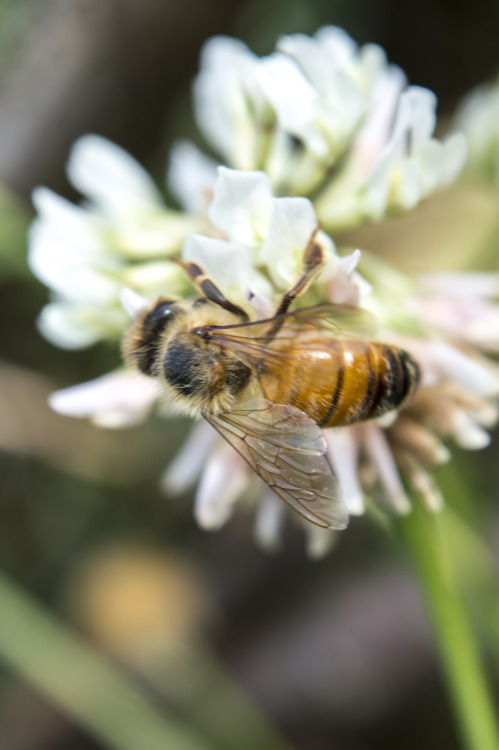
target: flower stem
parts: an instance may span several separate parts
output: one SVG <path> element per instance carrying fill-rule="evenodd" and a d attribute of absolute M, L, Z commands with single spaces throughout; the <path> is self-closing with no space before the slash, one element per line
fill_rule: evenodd
<path fill-rule="evenodd" d="M 56 704 L 109 748 L 116 750 L 162 750 L 169 747 L 178 750 L 212 750 L 212 745 L 168 713 L 164 707 L 160 707 L 143 692 L 68 628 L 0 572 L 0 659 L 46 695 Z"/>
<path fill-rule="evenodd" d="M 437 516 L 431 515 L 415 500 L 413 513 L 396 521 L 396 526 L 404 539 L 418 573 L 435 631 L 438 649 L 450 697 L 453 704 L 463 747 L 469 750 L 498 750 L 499 738 L 491 699 L 461 593 L 456 583 L 456 567 L 452 556 L 455 552 L 449 540 L 446 510 Z"/>

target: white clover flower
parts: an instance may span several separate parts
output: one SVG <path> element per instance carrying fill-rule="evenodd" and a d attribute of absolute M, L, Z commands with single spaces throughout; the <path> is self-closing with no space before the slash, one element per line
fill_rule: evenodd
<path fill-rule="evenodd" d="M 420 280 L 422 296 L 410 299 L 409 303 L 417 315 L 449 338 L 460 341 L 464 344 L 486 352 L 495 353 L 499 352 L 499 303 L 494 301 L 499 299 L 499 273 L 462 272 L 464 273 L 435 273 L 421 276 Z"/>
<path fill-rule="evenodd" d="M 37 188 L 32 197 L 38 214 L 30 230 L 29 264 L 32 270 L 53 292 L 54 300 L 43 309 L 39 322 L 41 331 L 52 342 L 64 348 L 78 348 L 90 345 L 101 339 L 120 335 L 127 320 L 119 301 L 120 289 L 126 285 L 153 299 L 166 290 L 174 294 L 182 294 L 186 286 L 181 270 L 167 259 L 171 254 L 178 253 L 185 237 L 195 226 L 191 217 L 166 208 L 148 173 L 122 149 L 101 137 L 92 135 L 81 138 L 73 148 L 68 165 L 69 180 L 89 201 L 81 206 L 76 206 L 45 188 Z"/>
<path fill-rule="evenodd" d="M 447 275 L 412 279 L 357 251 L 338 255 L 331 232 L 411 208 L 458 176 L 467 148 L 460 132 L 440 141 L 434 138 L 436 98 L 429 90 L 407 85 L 403 71 L 387 63 L 383 50 L 375 45 L 358 46 L 343 30 L 326 26 L 313 37 L 294 35 L 280 39 L 276 53 L 260 59 L 238 41 L 218 36 L 204 47 L 201 71 L 194 86 L 198 126 L 228 165 L 219 166 L 190 143 L 182 141 L 173 148 L 167 180 L 183 211 L 169 210 L 148 175 L 123 150 L 93 135 L 79 141 L 70 159 L 69 178 L 90 202 L 77 207 L 41 187 L 33 195 L 39 215 L 31 230 L 30 263 L 34 272 L 52 291 L 55 299 L 41 311 L 40 325 L 46 336 L 61 346 L 76 348 L 123 332 L 128 322 L 119 299 L 133 315 L 161 295 L 192 299 L 196 293 L 180 264 L 197 263 L 232 302 L 245 309 L 251 321 L 272 317 L 281 298 L 301 273 L 304 252 L 312 239 L 321 246 L 326 262 L 320 276 L 297 302 L 300 307 L 325 302 L 365 307 L 379 319 L 378 339 L 411 352 L 421 368 L 421 384 L 412 402 L 378 420 L 324 430 L 328 459 L 341 488 L 343 505 L 351 516 L 361 515 L 372 498 L 391 513 L 409 513 L 408 484 L 432 510 L 438 510 L 443 501 L 431 475 L 433 467 L 450 459 L 452 442 L 472 451 L 487 445 L 489 428 L 497 421 L 498 369 L 486 355 L 498 350 L 499 283 L 495 275 Z M 202 528 L 216 530 L 230 519 L 240 501 L 255 511 L 255 537 L 265 549 L 277 549 L 289 510 L 208 423 L 200 422 L 163 476 L 161 486 L 169 496 L 197 484 L 194 513 Z M 92 420 L 97 425 L 116 428 L 136 424 L 147 417 L 160 396 L 153 378 L 120 369 L 92 382 L 54 393 L 50 404 L 59 413 Z M 305 529 L 308 553 L 317 557 L 331 549 L 337 535 L 292 515 Z M 160 413 L 167 417 L 168 404 L 161 403 Z"/>
<path fill-rule="evenodd" d="M 238 169 L 258 169 L 258 155 L 261 148 L 261 142 L 265 139 L 264 124 L 270 115 L 258 78 L 258 59 L 241 41 L 225 37 L 214 37 L 204 44 L 201 59 L 201 70 L 194 83 L 195 103 L 195 112 L 198 126 L 208 139 L 226 159 L 228 164 Z M 261 125 L 261 132 L 259 127 L 255 128 L 255 121 Z"/>
<path fill-rule="evenodd" d="M 170 152 L 170 158 L 167 176 L 167 183 L 171 192 L 178 201 L 183 210 L 203 220 L 213 197 L 213 190 L 217 174 L 217 163 L 206 155 L 192 143 L 186 139 L 175 142 Z"/>
<path fill-rule="evenodd" d="M 277 195 L 316 195 L 315 207 L 320 219 L 329 230 L 341 230 L 369 220 L 379 220 L 390 212 L 411 209 L 432 193 L 447 186 L 458 176 L 466 156 L 466 142 L 463 133 L 454 133 L 441 142 L 433 137 L 436 120 L 436 97 L 431 91 L 415 86 L 408 86 L 401 69 L 387 63 L 384 50 L 372 44 L 359 48 L 344 31 L 335 27 L 323 27 L 312 37 L 299 34 L 283 37 L 277 43 L 277 52 L 259 59 L 239 41 L 217 36 L 205 45 L 199 74 L 194 86 L 194 99 L 199 127 L 230 166 L 248 170 L 262 169 L 269 175 Z"/>
<path fill-rule="evenodd" d="M 397 97 L 393 124 L 389 125 L 381 139 L 375 108 L 352 145 L 352 150 L 341 171 L 324 189 L 317 199 L 316 203 L 318 214 L 326 226 L 334 230 L 346 229 L 367 220 L 381 220 L 387 213 L 414 209 L 420 201 L 439 189 L 445 188 L 456 179 L 464 164 L 467 152 L 465 136 L 459 132 L 451 134 L 442 142 L 432 137 L 436 121 L 436 98 L 431 91 L 411 85 Z M 370 143 L 370 150 L 366 149 L 366 143 Z"/>
<path fill-rule="evenodd" d="M 245 172 L 219 167 L 209 214 L 212 224 L 228 239 L 224 240 L 200 235 L 191 235 L 186 241 L 183 252 L 183 259 L 197 263 L 214 278 L 227 296 L 236 298 L 241 302 L 248 299 L 248 290 L 255 294 L 271 297 L 288 288 L 299 273 L 304 250 L 311 236 L 317 231 L 319 223 L 311 200 L 299 197 L 274 197 L 270 180 L 264 172 Z M 326 254 L 327 264 L 320 278 L 323 283 L 348 282 L 361 255 L 357 252 L 343 258 L 337 256 L 333 241 L 321 230 L 315 236 Z M 338 302 L 347 300 L 334 299 Z"/>

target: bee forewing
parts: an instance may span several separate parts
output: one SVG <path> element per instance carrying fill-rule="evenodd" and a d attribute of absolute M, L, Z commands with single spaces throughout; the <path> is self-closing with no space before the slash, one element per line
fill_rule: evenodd
<path fill-rule="evenodd" d="M 263 399 L 256 399 L 237 406 L 234 410 L 215 416 L 205 416 L 218 431 L 240 454 L 273 491 L 307 520 L 323 528 L 344 529 L 348 522 L 348 512 L 341 498 L 341 490 L 328 462 L 325 457 L 327 446 L 319 427 L 305 414 L 294 407 L 270 402 Z"/>
<path fill-rule="evenodd" d="M 249 322 L 240 323 L 228 326 L 214 326 L 210 329 L 215 332 L 229 331 L 239 329 L 241 334 L 245 334 L 262 341 L 266 340 L 266 332 L 278 321 L 282 321 L 279 337 L 286 332 L 290 335 L 294 335 L 303 329 L 311 327 L 321 330 L 329 330 L 337 336 L 359 336 L 365 338 L 374 338 L 378 328 L 376 317 L 369 311 L 356 306 L 327 303 L 323 303 L 313 306 L 299 309 L 271 318 Z"/>

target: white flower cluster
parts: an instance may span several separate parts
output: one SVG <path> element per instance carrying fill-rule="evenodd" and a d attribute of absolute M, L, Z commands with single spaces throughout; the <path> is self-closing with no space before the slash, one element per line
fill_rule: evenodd
<path fill-rule="evenodd" d="M 32 270 L 53 292 L 54 300 L 43 309 L 39 321 L 40 329 L 47 338 L 60 347 L 72 349 L 88 346 L 103 338 L 121 335 L 127 323 L 127 317 L 120 303 L 120 292 L 125 284 L 153 300 L 168 287 L 173 293 L 182 294 L 186 288 L 185 280 L 179 268 L 167 260 L 170 255 L 178 254 L 188 233 L 196 228 L 196 223 L 189 215 L 166 208 L 159 192 L 149 176 L 136 161 L 121 148 L 101 137 L 90 135 L 80 139 L 73 148 L 68 165 L 68 176 L 73 185 L 87 197 L 88 204 L 76 206 L 45 188 L 36 188 L 33 199 L 38 215 L 31 228 L 28 259 Z"/>
<path fill-rule="evenodd" d="M 453 181 L 464 165 L 467 144 L 462 133 L 456 132 L 441 142 L 433 137 L 436 121 L 436 97 L 431 91 L 417 86 L 407 86 L 405 75 L 398 67 L 388 64 L 383 49 L 373 43 L 359 48 L 343 30 L 332 26 L 322 28 L 312 37 L 299 34 L 280 38 L 275 53 L 263 58 L 256 57 L 241 41 L 217 36 L 204 46 L 201 71 L 195 83 L 195 108 L 199 128 L 229 166 L 246 170 L 262 169 L 267 173 L 278 195 L 314 195 L 318 216 L 326 229 L 336 231 L 369 220 L 378 220 L 390 212 L 413 208 L 424 198 Z"/>
<path fill-rule="evenodd" d="M 258 253 L 239 252 L 237 261 L 219 263 L 216 270 L 234 278 L 233 291 L 242 276 L 256 282 L 256 289 L 269 295 L 268 281 L 252 269 L 261 262 L 274 285 L 281 290 L 296 270 L 302 237 L 318 219 L 329 233 L 369 220 L 378 220 L 393 210 L 413 208 L 423 198 L 455 179 L 464 162 L 466 148 L 463 133 L 455 133 L 442 142 L 432 137 L 436 121 L 434 93 L 407 84 L 401 69 L 387 63 L 384 51 L 374 44 L 359 48 L 343 30 L 326 26 L 313 37 L 298 35 L 281 38 L 274 54 L 259 59 L 241 41 L 217 36 L 204 46 L 201 69 L 194 86 L 196 116 L 201 130 L 229 167 L 263 174 L 237 175 L 227 172 L 218 177 L 217 200 L 210 206 L 217 177 L 217 164 L 187 141 L 173 147 L 167 183 L 183 210 L 168 209 L 148 174 L 122 149 L 98 136 L 83 136 L 74 147 L 68 165 L 68 178 L 88 201 L 78 208 L 43 187 L 35 191 L 34 202 L 39 214 L 31 229 L 29 262 L 34 273 L 53 290 L 54 299 L 42 312 L 39 325 L 44 335 L 60 347 L 79 348 L 120 334 L 126 321 L 118 297 L 124 284 L 151 299 L 161 293 L 184 295 L 189 290 L 178 267 L 167 259 L 180 252 L 189 233 L 202 231 L 206 239 L 190 239 L 185 252 L 193 257 L 211 257 L 208 247 L 228 257 L 233 247 L 214 242 L 223 233 L 230 242 L 254 249 L 269 229 Z M 240 217 L 231 236 L 226 234 L 225 191 L 238 189 Z M 332 242 L 323 234 L 323 240 L 332 251 Z M 313 206 L 304 196 L 313 196 Z"/>
<path fill-rule="evenodd" d="M 180 142 L 172 152 L 167 182 L 182 210 L 168 209 L 148 175 L 126 152 L 97 136 L 86 136 L 75 145 L 69 164 L 69 178 L 89 201 L 79 208 L 40 187 L 33 196 L 39 215 L 31 230 L 29 259 L 33 270 L 55 295 L 41 314 L 41 332 L 61 347 L 76 348 L 123 333 L 128 321 L 118 299 L 124 286 L 152 301 L 161 294 L 187 298 L 195 293 L 173 255 L 200 265 L 232 301 L 245 308 L 254 320 L 272 315 L 278 299 L 297 277 L 306 245 L 314 232 L 328 259 L 324 271 L 299 305 L 326 301 L 366 306 L 380 318 L 380 339 L 411 351 L 420 364 L 424 379 L 412 404 L 386 419 L 325 431 L 329 459 L 339 481 L 349 515 L 364 513 L 366 495 L 378 497 L 384 506 L 401 513 L 411 509 L 403 477 L 434 510 L 441 501 L 431 475 L 432 466 L 449 459 L 448 438 L 469 449 L 483 448 L 489 438 L 486 430 L 498 418 L 493 400 L 499 389 L 498 372 L 482 352 L 497 351 L 498 279 L 489 275 L 408 279 L 366 256 L 360 276 L 356 269 L 361 251 L 337 253 L 331 232 L 416 206 L 420 200 L 450 183 L 463 167 L 466 151 L 464 135 L 456 133 L 441 141 L 434 138 L 436 98 L 431 91 L 408 85 L 402 70 L 387 63 L 383 50 L 374 44 L 359 48 L 342 29 L 326 26 L 313 37 L 296 35 L 280 39 L 275 53 L 259 59 L 239 41 L 218 36 L 206 44 L 194 90 L 198 126 L 225 163 L 221 167 L 189 142 Z M 199 479 L 194 513 L 202 527 L 216 529 L 228 520 L 238 497 L 259 497 L 255 535 L 266 548 L 276 547 L 287 508 L 269 489 L 264 492 L 243 460 L 204 422 L 198 426 L 163 478 L 165 492 L 181 491 Z M 144 420 L 158 398 L 153 379 L 121 369 L 95 381 L 53 394 L 50 405 L 59 413 L 89 418 L 103 427 L 123 427 Z M 305 522 L 310 554 L 320 555 L 330 547 L 335 535 Z"/>
<path fill-rule="evenodd" d="M 217 283 L 229 298 L 244 302 L 250 291 L 252 298 L 260 295 L 272 299 L 278 292 L 288 289 L 299 274 L 304 250 L 310 238 L 318 228 L 318 219 L 311 201 L 302 197 L 274 197 L 270 180 L 264 172 L 242 171 L 219 167 L 217 180 L 214 187 L 213 199 L 208 212 L 213 225 L 226 239 L 217 239 L 195 234 L 191 235 L 184 244 L 183 259 L 198 263 Z M 321 230 L 315 235 L 326 253 L 327 263 L 320 280 L 325 283 L 336 278 L 341 269 L 348 267 L 352 272 L 360 256 L 357 252 L 343 258 L 337 257 L 332 239 Z"/>

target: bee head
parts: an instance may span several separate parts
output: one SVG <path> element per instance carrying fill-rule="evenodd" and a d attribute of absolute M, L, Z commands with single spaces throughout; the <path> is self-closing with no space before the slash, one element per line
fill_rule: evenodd
<path fill-rule="evenodd" d="M 152 306 L 145 306 L 139 310 L 124 339 L 122 348 L 125 361 L 135 366 L 144 374 L 155 377 L 162 387 L 164 396 L 181 411 L 191 414 L 212 413 L 228 409 L 234 398 L 244 389 L 251 379 L 250 369 L 222 347 L 213 343 L 205 333 L 209 326 L 233 322 L 233 315 L 202 298 L 191 303 L 186 303 L 160 297 Z"/>

